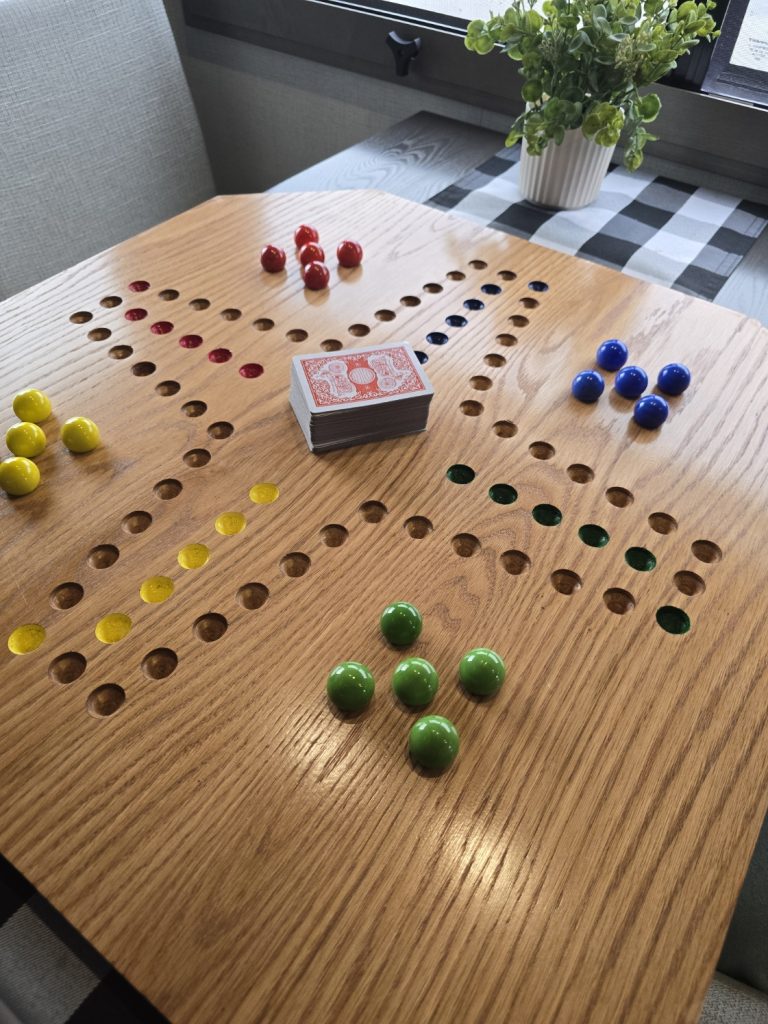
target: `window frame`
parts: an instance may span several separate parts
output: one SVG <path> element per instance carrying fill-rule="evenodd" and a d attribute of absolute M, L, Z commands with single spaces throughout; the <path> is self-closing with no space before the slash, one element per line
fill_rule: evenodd
<path fill-rule="evenodd" d="M 462 42 L 466 21 L 454 18 L 438 19 L 388 0 L 182 0 L 187 26 L 428 93 L 509 117 L 510 124 L 523 108 L 520 92 L 521 79 L 511 61 L 506 65 L 501 54 L 481 58 L 466 49 Z M 663 101 L 662 115 L 654 126 L 661 139 L 648 149 L 648 156 L 764 188 L 768 179 L 768 110 L 683 88 L 657 86 Z M 385 41 L 392 30 L 407 38 L 422 37 L 422 49 L 406 76 L 396 77 L 394 56 Z"/>

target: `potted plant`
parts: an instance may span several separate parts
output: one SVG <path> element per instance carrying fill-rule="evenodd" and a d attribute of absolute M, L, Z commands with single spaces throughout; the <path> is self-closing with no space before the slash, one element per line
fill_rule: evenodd
<path fill-rule="evenodd" d="M 596 199 L 619 137 L 625 132 L 624 165 L 632 171 L 641 166 L 645 143 L 656 138 L 644 126 L 657 118 L 662 103 L 655 93 L 640 94 L 640 90 L 662 78 L 702 38 L 711 39 L 718 34 L 709 11 L 715 7 L 713 0 L 686 0 L 678 5 L 677 0 L 601 0 L 543 0 L 514 0 L 504 13 L 469 23 L 464 45 L 478 54 L 487 54 L 500 45 L 503 53 L 519 64 L 525 110 L 514 122 L 505 143 L 510 146 L 524 139 L 520 171 L 520 186 L 523 196 L 533 202 L 566 209 L 584 206 Z"/>

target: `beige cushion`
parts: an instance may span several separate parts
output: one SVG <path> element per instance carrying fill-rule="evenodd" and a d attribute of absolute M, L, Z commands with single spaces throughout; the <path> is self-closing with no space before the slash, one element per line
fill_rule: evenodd
<path fill-rule="evenodd" d="M 161 0 L 0 0 L 0 299 L 72 265 L 212 196 L 214 187 L 201 132 Z"/>

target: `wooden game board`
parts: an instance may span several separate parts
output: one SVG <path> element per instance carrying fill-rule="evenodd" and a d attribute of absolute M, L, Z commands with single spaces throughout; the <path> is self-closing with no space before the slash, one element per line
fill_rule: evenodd
<path fill-rule="evenodd" d="M 45 626 L 46 641 L 26 657 L 2 651 L 3 711 L 0 721 L 0 850 L 154 1003 L 176 1022 L 694 1022 L 768 801 L 767 474 L 766 331 L 739 315 L 376 192 L 216 198 L 1 305 L 5 428 L 16 389 L 44 387 L 54 405 L 40 488 L 28 498 L 0 501 L 6 635 L 25 622 Z M 287 403 L 289 363 L 295 353 L 405 339 L 426 353 L 435 394 L 427 433 L 319 457 L 310 455 Z M 462 733 L 460 758 L 446 775 L 430 779 L 413 770 L 405 751 L 413 714 L 396 704 L 388 683 L 399 656 L 379 636 L 378 613 L 395 598 L 414 601 L 426 623 L 414 652 L 435 663 L 443 683 L 430 711 L 450 716 Z M 689 363 L 695 381 L 659 432 L 642 432 L 630 422 L 631 404 L 608 392 L 591 408 L 570 398 L 569 382 L 608 337 L 622 337 L 649 374 L 673 359 Z M 288 277 L 261 273 L 258 252 L 268 240 L 286 246 L 299 222 L 315 223 L 328 250 L 350 235 L 366 247 L 364 267 L 334 277 L 327 293 L 305 294 L 291 253 Z M 342 721 L 325 701 L 325 675 L 344 658 L 368 663 L 378 680 L 374 704 L 363 716 Z M 456 684 L 458 660 L 475 646 L 492 646 L 508 661 L 508 682 L 492 702 L 469 701 Z M 55 438 L 57 421 L 81 413 L 99 423 L 105 445 L 88 456 L 72 457 Z M 100 644 L 94 625 L 113 611 L 130 616 L 132 630 L 120 644 Z M 143 604 L 139 585 L 154 574 L 172 578 L 176 591 L 164 604 Z M 211 548 L 207 566 L 184 571 L 176 553 L 192 541 Z M 655 619 L 665 605 L 690 615 L 690 632 L 671 635 Z M 632 545 L 650 549 L 658 563 L 652 572 L 633 571 L 623 556 Z M 213 520 L 228 510 L 245 514 L 245 531 L 221 537 Z M 461 329 L 443 324 L 470 296 L 486 300 Z M 581 524 L 604 526 L 611 542 L 598 550 L 578 539 Z M 543 502 L 562 510 L 560 526 L 540 526 L 530 512 Z M 255 504 L 248 493 L 259 482 L 278 486 L 277 501 Z M 519 500 L 503 506 L 488 497 L 496 483 L 513 484 Z M 472 467 L 475 479 L 459 486 L 445 475 L 454 463 Z M 231 360 L 212 364 L 206 354 L 221 346 Z M 256 362 L 264 373 L 245 379 L 237 370 Z M 432 330 L 448 334 L 445 346 L 424 341 Z M 188 333 L 204 339 L 198 348 L 179 347 Z M 488 282 L 502 285 L 502 294 L 481 296 Z"/>

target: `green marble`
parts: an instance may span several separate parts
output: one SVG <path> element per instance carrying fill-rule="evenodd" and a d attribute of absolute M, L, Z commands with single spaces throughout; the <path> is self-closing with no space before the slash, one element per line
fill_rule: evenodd
<path fill-rule="evenodd" d="M 380 617 L 380 627 L 384 636 L 392 645 L 400 647 L 411 645 L 418 638 L 422 630 L 423 622 L 422 617 L 417 608 L 406 602 L 396 602 L 386 607 Z"/>
<path fill-rule="evenodd" d="M 504 682 L 506 671 L 504 662 L 498 654 L 489 649 L 479 648 L 470 651 L 462 657 L 459 668 L 460 681 L 467 692 L 475 696 L 489 696 L 498 692 Z"/>
<path fill-rule="evenodd" d="M 332 703 L 342 712 L 355 712 L 360 711 L 367 707 L 373 696 L 375 685 L 373 675 L 367 667 L 354 661 L 348 661 L 337 665 L 330 673 L 327 680 L 327 694 Z"/>
<path fill-rule="evenodd" d="M 443 771 L 453 763 L 459 751 L 459 734 L 452 722 L 442 716 L 430 715 L 420 718 L 411 728 L 409 739 L 409 753 L 414 763 L 429 771 L 436 772 Z"/>
<path fill-rule="evenodd" d="M 430 703 L 438 689 L 439 681 L 437 671 L 429 662 L 422 658 L 414 657 L 400 662 L 393 673 L 392 680 L 392 687 L 395 694 L 404 704 L 410 707 L 423 707 Z"/>

